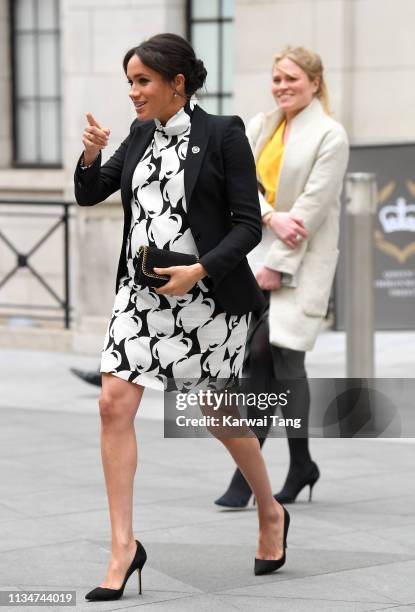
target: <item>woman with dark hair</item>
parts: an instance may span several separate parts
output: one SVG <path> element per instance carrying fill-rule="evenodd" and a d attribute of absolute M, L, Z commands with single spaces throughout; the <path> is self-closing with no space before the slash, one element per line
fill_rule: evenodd
<path fill-rule="evenodd" d="M 240 118 L 209 115 L 192 101 L 192 96 L 205 82 L 206 70 L 187 41 L 173 34 L 159 34 L 126 53 L 123 64 L 137 116 L 128 136 L 107 163 L 101 166 L 101 150 L 108 142 L 109 130 L 101 127 L 90 114 L 83 136 L 84 149 L 75 171 L 75 194 L 79 205 L 95 205 L 120 188 L 124 214 L 124 234 L 117 275 L 115 303 L 105 340 L 101 363 L 102 387 L 100 403 L 102 458 L 108 496 L 112 534 L 112 554 L 106 578 L 101 585 L 86 595 L 89 600 L 108 600 L 121 598 L 127 580 L 134 571 L 138 571 L 141 591 L 141 570 L 146 560 L 145 549 L 133 536 L 132 513 L 133 482 L 137 464 L 137 452 L 134 420 L 145 386 L 174 391 L 184 381 L 198 385 L 224 380 L 229 387 L 238 379 L 242 364 L 250 313 L 263 307 L 263 298 L 245 257 L 261 239 L 261 220 L 253 156 Z M 255 574 L 271 573 L 284 564 L 289 515 L 274 499 L 257 438 L 248 429 L 238 437 L 217 436 L 227 448 L 254 491 L 258 503 L 259 537 L 255 561 Z M 194 256 L 194 263 L 146 269 L 141 256 L 143 247 L 162 249 L 164 254 Z M 139 280 L 143 271 L 168 281 L 157 289 Z"/>

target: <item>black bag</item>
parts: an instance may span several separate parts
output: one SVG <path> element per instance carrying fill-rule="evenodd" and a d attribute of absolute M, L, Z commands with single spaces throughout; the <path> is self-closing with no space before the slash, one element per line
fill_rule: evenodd
<path fill-rule="evenodd" d="M 165 268 L 173 266 L 192 265 L 199 261 L 198 257 L 194 255 L 171 251 L 148 246 L 141 246 L 138 251 L 138 257 L 137 266 L 135 272 L 135 283 L 142 286 L 156 288 L 163 286 L 169 281 L 170 277 L 166 275 L 161 275 L 154 272 L 153 268 Z"/>

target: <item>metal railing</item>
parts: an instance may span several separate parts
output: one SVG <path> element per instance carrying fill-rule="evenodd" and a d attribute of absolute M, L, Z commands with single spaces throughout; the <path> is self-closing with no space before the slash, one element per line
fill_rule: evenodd
<path fill-rule="evenodd" d="M 40 316 L 34 311 L 50 311 L 63 310 L 63 314 L 57 318 L 62 319 L 66 329 L 70 329 L 71 319 L 70 290 L 70 268 L 69 261 L 70 255 L 69 232 L 69 209 L 72 205 L 72 202 L 53 201 L 15 200 L 0 199 L 0 217 L 5 217 L 9 219 L 13 217 L 21 218 L 25 220 L 29 218 L 43 219 L 55 219 L 54 223 L 48 227 L 41 237 L 25 252 L 21 252 L 11 239 L 6 236 L 4 230 L 0 224 L 0 241 L 7 246 L 16 258 L 15 263 L 9 271 L 0 280 L 0 291 L 18 272 L 21 268 L 26 268 L 52 297 L 58 305 L 40 304 L 4 303 L 0 301 L 0 309 L 16 310 L 30 312 L 27 316 L 33 319 L 56 320 L 57 316 Z M 58 294 L 41 273 L 35 267 L 29 260 L 39 249 L 62 225 L 63 232 L 63 288 L 62 295 Z M 35 210 L 36 206 L 47 210 Z M 15 206 L 16 210 L 9 210 Z M 53 211 L 52 208 L 59 209 Z"/>

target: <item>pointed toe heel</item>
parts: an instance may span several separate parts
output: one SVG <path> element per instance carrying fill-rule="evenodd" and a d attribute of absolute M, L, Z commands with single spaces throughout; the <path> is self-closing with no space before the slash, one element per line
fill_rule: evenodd
<path fill-rule="evenodd" d="M 216 505 L 227 508 L 241 509 L 247 507 L 252 494 L 250 487 L 240 471 L 237 468 L 233 476 L 230 484 L 226 492 L 214 502 Z"/>
<path fill-rule="evenodd" d="M 282 559 L 274 560 L 263 560 L 255 558 L 254 573 L 256 575 L 263 575 L 275 572 L 285 564 L 286 558 L 285 552 L 281 558 Z"/>
<path fill-rule="evenodd" d="M 244 494 L 237 493 L 231 492 L 227 492 L 219 498 L 213 502 L 217 505 L 225 508 L 236 509 L 242 509 L 247 507 L 252 494 L 251 492 Z M 254 500 L 254 506 L 255 504 L 255 498 Z"/>
<path fill-rule="evenodd" d="M 126 584 L 128 580 L 136 569 L 138 573 L 138 591 L 141 596 L 142 590 L 141 571 L 147 559 L 146 551 L 140 542 L 136 540 L 137 548 L 134 558 L 127 571 L 123 583 L 119 589 L 114 589 L 102 587 L 96 587 L 85 595 L 85 599 L 89 601 L 108 601 L 120 599 L 123 595 Z"/>
<path fill-rule="evenodd" d="M 285 564 L 286 560 L 287 536 L 290 523 L 290 516 L 287 510 L 283 506 L 284 514 L 284 529 L 283 550 L 283 554 L 280 559 L 272 560 L 266 560 L 255 558 L 254 569 L 254 575 L 263 575 L 275 572 L 279 569 Z"/>

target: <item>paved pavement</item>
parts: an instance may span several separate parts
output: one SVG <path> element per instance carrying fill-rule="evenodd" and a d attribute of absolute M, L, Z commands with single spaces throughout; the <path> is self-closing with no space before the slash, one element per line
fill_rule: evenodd
<path fill-rule="evenodd" d="M 161 395 L 148 392 L 136 421 L 141 465 L 136 479 L 134 511 L 135 534 L 147 548 L 148 562 L 143 571 L 143 596 L 137 596 L 135 577 L 130 578 L 123 600 L 102 604 L 84 602 L 84 593 L 102 580 L 111 543 L 99 449 L 99 423 L 96 405 L 98 391 L 75 379 L 68 371 L 69 365 L 94 366 L 95 358 L 69 354 L 0 350 L 2 426 L 0 430 L 0 590 L 77 589 L 77 610 L 124 610 L 187 612 L 221 611 L 360 612 L 372 610 L 415 611 L 415 487 L 413 474 L 415 444 L 407 440 L 312 439 L 312 453 L 322 472 L 311 504 L 307 504 L 305 491 L 290 509 L 292 519 L 286 565 L 273 576 L 255 577 L 253 570 L 257 526 L 254 507 L 238 512 L 222 511 L 211 503 L 226 487 L 233 464 L 219 443 L 212 439 L 163 439 Z M 414 351 L 402 360 L 402 346 L 414 348 L 414 335 L 384 334 L 378 340 L 383 376 L 412 376 Z M 340 376 L 343 365 L 342 334 L 322 334 L 315 352 L 310 355 L 308 371 L 314 376 Z M 269 439 L 264 450 L 275 490 L 282 484 L 287 463 L 287 451 L 284 439 Z"/>

